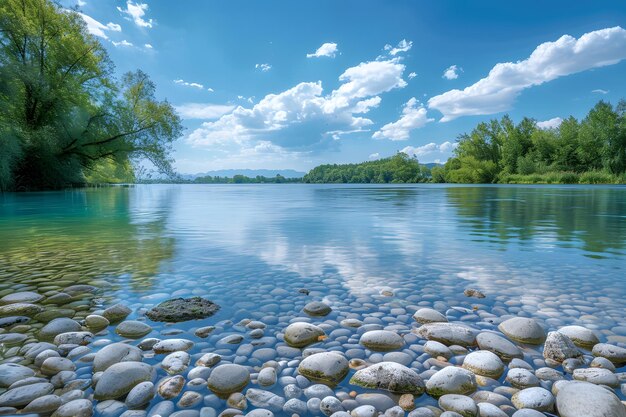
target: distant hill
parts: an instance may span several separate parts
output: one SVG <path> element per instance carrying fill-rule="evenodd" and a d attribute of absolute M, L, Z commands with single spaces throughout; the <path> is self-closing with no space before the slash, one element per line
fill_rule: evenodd
<path fill-rule="evenodd" d="M 293 170 L 276 170 L 260 169 L 256 170 L 252 169 L 229 169 L 225 170 L 218 170 L 208 171 L 204 173 L 192 174 L 181 174 L 181 178 L 191 180 L 196 178 L 209 176 L 214 177 L 218 176 L 221 177 L 227 177 L 231 178 L 237 175 L 243 175 L 250 178 L 253 178 L 257 176 L 271 177 L 275 177 L 276 175 L 280 175 L 286 178 L 302 178 L 306 173 Z"/>

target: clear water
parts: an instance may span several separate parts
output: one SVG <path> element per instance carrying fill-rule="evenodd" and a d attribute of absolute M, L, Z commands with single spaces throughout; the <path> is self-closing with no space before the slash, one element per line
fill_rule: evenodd
<path fill-rule="evenodd" d="M 404 186 L 292 185 L 160 185 L 0 195 L 0 296 L 17 289 L 53 293 L 75 283 L 90 283 L 102 289 L 87 300 L 73 304 L 78 319 L 95 309 L 120 301 L 136 310 L 132 317 L 140 317 L 143 310 L 169 297 L 199 294 L 223 306 L 218 314 L 205 320 L 169 326 L 153 323 L 155 338 L 172 329 L 197 342 L 194 353 L 212 350 L 217 339 L 238 331 L 223 320 L 260 319 L 267 322 L 266 337 L 280 332 L 292 318 L 303 316 L 302 306 L 310 300 L 324 300 L 334 307 L 331 315 L 318 321 L 395 315 L 392 322 L 411 328 L 413 307 L 424 305 L 467 308 L 496 315 L 513 314 L 537 317 L 549 328 L 576 323 L 596 330 L 604 341 L 626 346 L 625 306 L 626 290 L 626 188 L 603 186 L 462 186 L 415 185 Z M 193 337 L 193 328 L 219 323 L 221 333 L 204 340 Z M 483 301 L 462 296 L 464 288 L 478 288 L 488 296 Z M 485 316 L 463 312 L 458 319 L 483 324 Z M 393 297 L 379 295 L 382 287 L 392 287 Z M 102 337 L 111 340 L 122 340 L 112 331 Z M 297 292 L 301 287 L 312 291 L 308 296 Z M 393 313 L 394 308 L 405 309 L 406 315 Z"/>

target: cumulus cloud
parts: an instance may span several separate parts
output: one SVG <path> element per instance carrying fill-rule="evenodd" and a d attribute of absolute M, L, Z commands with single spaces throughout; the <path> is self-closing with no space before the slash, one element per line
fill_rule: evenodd
<path fill-rule="evenodd" d="M 405 38 L 398 43 L 396 47 L 393 47 L 393 46 L 389 44 L 385 45 L 384 49 L 389 52 L 390 56 L 394 56 L 400 53 L 409 51 L 412 47 L 413 43 L 412 41 L 407 41 Z"/>
<path fill-rule="evenodd" d="M 550 129 L 559 127 L 560 125 L 563 121 L 563 119 L 559 117 L 556 117 L 551 119 L 543 121 L 537 122 L 537 127 L 541 129 Z"/>
<path fill-rule="evenodd" d="M 457 143 L 447 141 L 439 144 L 432 142 L 425 145 L 416 147 L 410 146 L 403 148 L 400 152 L 404 153 L 410 156 L 420 157 L 425 156 L 436 154 L 438 156 L 447 156 L 457 147 Z"/>
<path fill-rule="evenodd" d="M 327 57 L 334 58 L 338 51 L 338 47 L 337 43 L 324 43 L 317 49 L 315 53 L 306 54 L 307 58 Z"/>
<path fill-rule="evenodd" d="M 130 0 L 127 0 L 125 9 L 121 7 L 117 7 L 118 11 L 128 16 L 127 18 L 133 21 L 137 26 L 147 28 L 152 28 L 153 24 L 153 19 L 144 20 L 144 17 L 149 7 L 147 3 L 135 3 Z"/>
<path fill-rule="evenodd" d="M 449 80 L 453 80 L 458 78 L 459 77 L 459 73 L 463 71 L 462 68 L 461 68 L 456 65 L 452 65 L 446 69 L 441 77 Z"/>
<path fill-rule="evenodd" d="M 190 87 L 202 90 L 203 88 L 204 90 L 204 85 L 199 83 L 193 82 L 189 82 L 185 81 L 182 79 L 177 79 L 173 81 L 176 84 L 188 87 Z M 209 91 L 212 91 L 210 88 Z"/>
<path fill-rule="evenodd" d="M 332 146 L 333 142 L 342 135 L 366 130 L 374 122 L 362 116 L 381 102 L 379 95 L 393 89 L 406 87 L 406 82 L 401 78 L 405 67 L 396 58 L 384 61 L 375 61 L 365 62 L 346 70 L 339 77 L 341 83 L 338 88 L 325 95 L 321 81 L 300 83 L 289 89 L 276 94 L 268 94 L 255 105 L 249 108 L 238 106 L 230 113 L 224 115 L 217 120 L 205 123 L 189 135 L 188 140 L 192 145 L 206 147 L 223 146 L 230 143 L 236 143 L 244 147 L 249 147 L 260 141 L 265 141 L 290 150 L 306 150 L 321 146 Z"/>
<path fill-rule="evenodd" d="M 117 47 L 132 47 L 133 45 L 132 43 L 126 40 L 123 40 L 119 42 L 113 41 L 112 44 Z"/>
<path fill-rule="evenodd" d="M 374 153 L 370 154 L 368 158 L 371 160 L 375 160 L 380 158 L 380 153 L 376 152 L 378 153 Z"/>
<path fill-rule="evenodd" d="M 225 114 L 229 113 L 236 107 L 233 105 L 226 105 L 206 103 L 188 103 L 174 107 L 183 119 L 202 119 L 206 120 L 217 119 Z"/>
<path fill-rule="evenodd" d="M 566 34 L 554 42 L 547 42 L 538 46 L 527 59 L 515 63 L 509 62 L 496 64 L 486 77 L 463 90 L 454 89 L 432 98 L 428 101 L 429 108 L 439 110 L 443 115 L 442 122 L 468 115 L 483 115 L 492 114 L 508 110 L 522 90 L 565 76 L 591 69 L 615 64 L 626 58 L 626 30 L 620 27 L 613 27 L 586 33 L 577 39 Z"/>
<path fill-rule="evenodd" d="M 595 89 L 591 91 L 593 92 L 592 93 L 605 95 L 606 94 L 610 93 L 609 92 L 608 90 L 600 89 Z"/>
<path fill-rule="evenodd" d="M 143 45 L 145 46 L 144 47 L 147 49 L 153 49 L 153 46 L 151 44 L 147 43 Z"/>
<path fill-rule="evenodd" d="M 262 72 L 266 72 L 270 70 L 273 67 L 268 63 L 260 63 L 262 64 L 257 64 L 256 63 L 255 68 L 261 70 Z"/>
<path fill-rule="evenodd" d="M 405 140 L 409 139 L 410 131 L 422 127 L 426 124 L 435 120 L 427 117 L 427 110 L 419 103 L 417 99 L 413 97 L 404 106 L 400 119 L 394 122 L 386 124 L 378 131 L 374 133 L 372 137 L 375 139 L 388 139 L 395 141 Z"/>
<path fill-rule="evenodd" d="M 103 24 L 89 16 L 85 14 L 77 12 L 84 21 L 86 23 L 88 32 L 95 36 L 105 39 L 109 39 L 105 32 L 110 31 L 117 32 L 121 32 L 121 25 L 110 22 L 106 25 Z"/>

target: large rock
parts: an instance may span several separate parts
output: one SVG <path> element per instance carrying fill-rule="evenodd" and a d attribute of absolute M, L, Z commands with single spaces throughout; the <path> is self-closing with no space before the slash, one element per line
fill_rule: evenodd
<path fill-rule="evenodd" d="M 476 344 L 476 337 L 477 331 L 467 326 L 454 323 L 437 323 L 428 323 L 423 325 L 416 330 L 417 334 L 423 338 L 436 341 L 448 345 L 473 346 Z"/>
<path fill-rule="evenodd" d="M 525 409 L 527 408 L 539 411 L 546 411 L 550 412 L 553 411 L 555 399 L 551 392 L 541 387 L 531 387 L 518 391 L 513 395 L 511 400 L 517 409 Z"/>
<path fill-rule="evenodd" d="M 452 366 L 448 366 L 432 375 L 426 383 L 426 391 L 431 395 L 436 397 L 448 394 L 461 394 L 463 395 L 472 393 L 477 389 L 477 385 L 475 375 L 471 371 L 461 368 Z"/>
<path fill-rule="evenodd" d="M 421 395 L 424 391 L 425 385 L 421 378 L 416 372 L 405 366 L 394 362 L 381 362 L 357 371 L 350 380 L 350 384 L 358 385 L 364 388 L 386 390 L 395 393 Z"/>
<path fill-rule="evenodd" d="M 349 365 L 347 359 L 338 353 L 328 352 L 321 352 L 309 356 L 300 362 L 298 369 L 299 373 L 311 380 L 332 385 L 339 383 L 347 374 L 349 370 Z"/>
<path fill-rule="evenodd" d="M 597 357 L 601 357 L 605 358 L 609 360 L 614 364 L 619 366 L 620 365 L 626 363 L 626 348 L 621 347 L 614 345 L 603 343 L 599 343 L 594 346 L 592 351 L 593 355 Z"/>
<path fill-rule="evenodd" d="M 300 322 L 290 324 L 285 330 L 284 335 L 285 342 L 290 346 L 300 348 L 319 341 L 320 337 L 325 335 L 324 331 L 319 327 L 310 323 Z"/>
<path fill-rule="evenodd" d="M 561 332 L 549 332 L 545 341 L 543 354 L 544 358 L 560 363 L 569 358 L 578 358 L 582 356 L 582 354 L 576 347 L 570 338 Z"/>
<path fill-rule="evenodd" d="M 123 362 L 114 364 L 107 368 L 100 377 L 96 385 L 94 393 L 94 398 L 100 400 L 117 399 L 127 394 L 138 384 L 145 381 L 153 382 L 155 378 L 156 373 L 153 367 L 147 364 L 139 362 Z"/>
<path fill-rule="evenodd" d="M 31 377 L 35 375 L 35 373 L 32 369 L 25 366 L 13 363 L 6 363 L 4 364 L 0 364 L 0 387 L 3 388 L 9 387 L 9 386 L 18 381 Z"/>
<path fill-rule="evenodd" d="M 116 363 L 127 362 L 141 362 L 142 358 L 141 350 L 136 347 L 121 343 L 113 343 L 103 348 L 95 354 L 93 365 L 94 372 L 104 371 L 105 370 L 112 365 Z"/>
<path fill-rule="evenodd" d="M 250 375 L 248 369 L 240 365 L 232 364 L 223 364 L 214 368 L 211 373 L 208 380 L 208 388 L 217 394 L 222 395 L 227 395 L 235 392 L 239 392 L 250 382 Z"/>
<path fill-rule="evenodd" d="M 465 358 L 462 366 L 476 374 L 496 379 L 500 377 L 504 371 L 504 365 L 497 355 L 487 350 L 478 350 L 468 354 Z"/>
<path fill-rule="evenodd" d="M 387 351 L 399 349 L 403 347 L 405 343 L 403 338 L 401 336 L 394 332 L 386 330 L 371 330 L 363 334 L 360 339 L 360 344 L 374 351 Z"/>
<path fill-rule="evenodd" d="M 476 336 L 476 341 L 481 350 L 487 350 L 492 352 L 499 356 L 503 360 L 508 362 L 515 358 L 523 358 L 523 352 L 518 347 L 508 340 L 494 333 L 488 332 L 482 332 Z"/>
<path fill-rule="evenodd" d="M 626 417 L 626 408 L 614 393 L 606 389 L 587 382 L 566 382 L 560 388 L 556 397 L 556 406 L 560 417 Z"/>
<path fill-rule="evenodd" d="M 498 327 L 498 329 L 511 339 L 523 343 L 537 345 L 542 343 L 546 337 L 545 331 L 536 320 L 529 318 L 519 317 L 515 317 L 502 322 Z"/>
<path fill-rule="evenodd" d="M 146 313 L 146 316 L 153 321 L 162 322 L 180 322 L 201 319 L 211 316 L 219 310 L 220 306 L 208 300 L 201 297 L 194 297 L 190 298 L 179 298 L 164 301 Z"/>
<path fill-rule="evenodd" d="M 0 407 L 21 407 L 25 406 L 37 398 L 50 394 L 54 391 L 54 387 L 52 384 L 45 382 L 40 382 L 11 389 L 0 395 Z"/>
<path fill-rule="evenodd" d="M 46 341 L 53 341 L 56 336 L 62 333 L 72 332 L 76 332 L 81 331 L 82 327 L 78 322 L 72 319 L 66 318 L 56 318 L 49 322 L 43 327 L 40 330 L 38 334 L 39 340 Z"/>
<path fill-rule="evenodd" d="M 598 338 L 593 331 L 584 327 L 575 325 L 566 326 L 559 329 L 558 332 L 563 334 L 567 336 L 577 346 L 582 347 L 587 349 L 591 349 L 595 344 L 599 343 Z"/>

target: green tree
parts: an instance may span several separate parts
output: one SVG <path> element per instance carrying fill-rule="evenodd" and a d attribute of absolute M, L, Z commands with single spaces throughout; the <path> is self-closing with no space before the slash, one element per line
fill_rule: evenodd
<path fill-rule="evenodd" d="M 180 120 L 169 102 L 155 100 L 155 86 L 142 71 L 126 74 L 119 82 L 113 78 L 113 66 L 103 46 L 90 34 L 78 13 L 66 10 L 49 0 L 4 0 L 0 5 L 0 107 L 4 116 L 0 120 L 0 176 L 0 185 L 3 189 L 24 187 L 28 188 L 57 187 L 70 183 L 81 182 L 106 159 L 113 163 L 126 166 L 131 160 L 149 160 L 162 172 L 171 173 L 170 147 L 172 142 L 180 136 L 182 129 Z"/>

